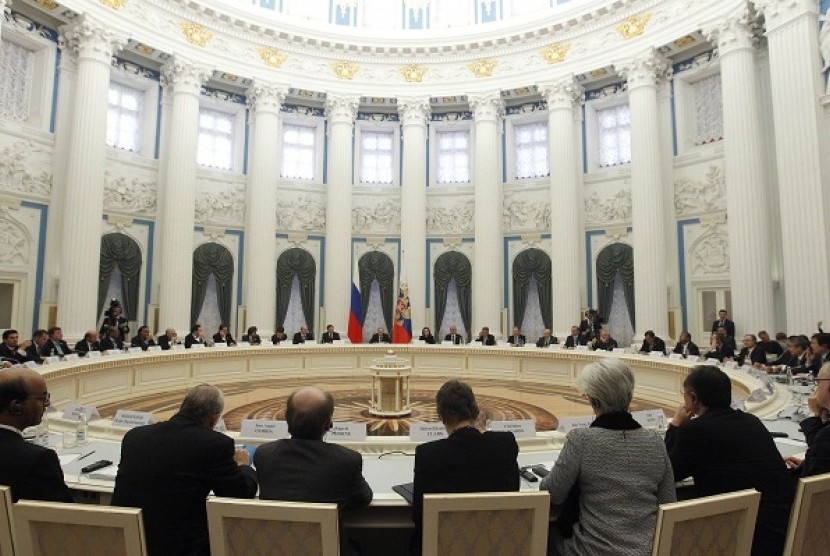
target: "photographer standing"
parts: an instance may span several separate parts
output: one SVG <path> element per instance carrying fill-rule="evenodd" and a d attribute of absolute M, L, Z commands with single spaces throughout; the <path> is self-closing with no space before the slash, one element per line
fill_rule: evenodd
<path fill-rule="evenodd" d="M 122 342 L 128 337 L 130 330 L 127 318 L 123 314 L 123 307 L 118 299 L 113 298 L 110 303 L 110 308 L 103 314 L 105 315 L 100 329 L 100 335 L 106 336 L 110 327 L 116 327 L 119 333 L 119 337 Z"/>

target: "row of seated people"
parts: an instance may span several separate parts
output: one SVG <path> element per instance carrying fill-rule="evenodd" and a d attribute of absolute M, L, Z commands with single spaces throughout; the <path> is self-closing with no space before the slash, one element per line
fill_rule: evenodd
<path fill-rule="evenodd" d="M 591 427 L 571 431 L 549 475 L 539 485 L 563 511 L 550 529 L 549 542 L 557 554 L 609 554 L 650 554 L 658 505 L 676 500 L 675 482 L 692 476 L 697 496 L 754 488 L 762 494 L 751 553 L 781 555 L 797 478 L 830 472 L 830 364 L 823 366 L 809 406 L 814 415 L 801 423 L 809 446 L 805 460 L 782 459 L 767 429 L 756 416 L 731 408 L 731 380 L 714 366 L 695 366 L 683 382 L 683 398 L 663 438 L 641 427 L 629 414 L 635 382 L 631 369 L 620 359 L 606 359 L 587 365 L 578 377 L 578 387 L 590 404 L 596 417 Z M 362 473 L 362 456 L 349 448 L 322 441 L 332 424 L 334 398 L 316 387 L 303 387 L 288 397 L 285 416 L 291 438 L 263 444 L 254 452 L 252 468 L 247 450 L 234 448 L 233 439 L 213 429 L 224 411 L 224 394 L 214 385 L 199 385 L 188 392 L 178 412 L 168 421 L 132 429 L 124 436 L 112 504 L 141 508 L 149 555 L 209 555 L 205 500 L 209 492 L 228 497 L 269 499 L 290 501 L 337 503 L 343 513 L 369 504 L 374 496 Z M 419 445 L 415 451 L 412 517 L 416 527 L 410 552 L 418 554 L 424 493 L 515 491 L 520 488 L 519 449 L 512 433 L 484 431 L 474 392 L 467 384 L 453 379 L 439 388 L 434 402 L 449 437 Z M 0 484 L 10 485 L 13 499 L 73 501 L 54 451 L 23 441 L 22 430 L 38 424 L 51 401 L 45 380 L 34 370 L 14 369 L 0 374 Z M 345 545 L 341 553 L 350 554 L 351 546 Z"/>

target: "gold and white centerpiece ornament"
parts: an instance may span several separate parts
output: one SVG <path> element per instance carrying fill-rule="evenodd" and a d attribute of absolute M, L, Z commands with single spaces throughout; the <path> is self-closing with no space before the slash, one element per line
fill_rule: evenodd
<path fill-rule="evenodd" d="M 383 358 L 375 359 L 372 363 L 370 369 L 372 381 L 369 413 L 379 417 L 399 417 L 411 415 L 410 382 L 412 369 L 410 360 L 398 357 L 393 349 L 389 349 Z"/>

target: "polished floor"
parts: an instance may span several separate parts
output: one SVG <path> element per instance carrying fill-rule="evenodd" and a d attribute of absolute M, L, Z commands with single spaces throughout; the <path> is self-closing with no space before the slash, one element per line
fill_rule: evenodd
<path fill-rule="evenodd" d="M 523 382 L 487 380 L 470 380 L 484 419 L 499 420 L 534 419 L 538 431 L 556 430 L 559 418 L 592 414 L 586 399 L 573 389 Z M 408 435 L 410 422 L 438 422 L 434 401 L 435 393 L 444 381 L 443 379 L 413 378 L 411 384 L 411 414 L 403 418 L 378 418 L 369 413 L 371 381 L 365 377 L 326 378 L 313 384 L 332 393 L 335 399 L 335 421 L 353 421 L 367 423 L 369 435 Z M 228 430 L 239 431 L 242 419 L 284 419 L 287 396 L 296 389 L 312 382 L 293 379 L 221 384 L 226 397 L 224 419 Z M 158 421 L 167 419 L 175 412 L 185 394 L 184 389 L 132 399 L 98 407 L 104 418 L 112 417 L 118 409 L 126 409 L 152 412 Z M 659 408 L 672 415 L 675 407 L 661 407 L 649 402 L 642 402 L 634 399 L 631 410 Z"/>

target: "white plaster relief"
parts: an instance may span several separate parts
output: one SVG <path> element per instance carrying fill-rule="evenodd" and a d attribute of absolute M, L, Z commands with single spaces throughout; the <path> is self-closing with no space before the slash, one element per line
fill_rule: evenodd
<path fill-rule="evenodd" d="M 326 205 L 321 199 L 316 199 L 309 195 L 304 194 L 293 198 L 281 197 L 277 202 L 276 213 L 278 230 L 282 231 L 295 230 L 324 232 L 326 224 Z"/>
<path fill-rule="evenodd" d="M 460 234 L 474 234 L 474 225 L 475 207 L 472 199 L 459 200 L 452 204 L 440 201 L 446 201 L 446 197 L 438 197 L 434 205 L 427 207 L 426 220 L 427 235 Z"/>
<path fill-rule="evenodd" d="M 0 150 L 0 190 L 9 192 L 48 198 L 51 194 L 53 179 L 51 172 L 43 170 L 37 171 L 34 167 L 51 167 L 51 157 L 49 153 L 32 141 L 18 141 Z"/>
<path fill-rule="evenodd" d="M 245 186 L 241 184 L 228 184 L 228 186 L 219 191 L 204 191 L 197 192 L 195 207 L 195 220 L 199 223 L 222 223 L 243 227 L 245 218 Z"/>
<path fill-rule="evenodd" d="M 584 202 L 585 212 L 585 220 L 587 225 L 602 225 L 614 223 L 623 223 L 631 221 L 632 209 L 631 191 L 629 187 L 625 187 L 610 195 L 605 196 L 601 196 L 595 191 L 586 197 Z"/>
<path fill-rule="evenodd" d="M 516 193 L 505 193 L 503 203 L 503 228 L 505 232 L 526 231 L 546 231 L 551 229 L 551 205 L 549 199 L 541 200 L 528 196 L 521 197 Z"/>
<path fill-rule="evenodd" d="M 359 204 L 362 197 L 354 197 L 352 202 L 356 204 L 352 209 L 352 232 L 357 233 L 400 233 L 401 219 L 401 207 L 400 200 L 395 198 L 385 198 L 371 205 Z"/>
<path fill-rule="evenodd" d="M 730 268 L 728 234 L 725 219 L 721 218 L 701 222 L 703 233 L 691 247 L 692 271 L 692 277 L 706 277 L 715 274 L 728 275 Z"/>
<path fill-rule="evenodd" d="M 130 178 L 122 175 L 114 176 L 108 171 L 105 172 L 104 205 L 105 209 L 133 213 L 143 215 L 151 215 L 155 213 L 157 206 L 157 184 L 153 181 L 144 181 L 137 177 Z"/>
<path fill-rule="evenodd" d="M 723 172 L 720 166 L 710 165 L 704 180 L 696 180 L 688 178 L 682 178 L 675 181 L 675 208 L 677 216 L 681 217 L 696 214 L 703 214 L 715 211 L 722 211 L 726 209 L 726 196 Z"/>
<path fill-rule="evenodd" d="M 0 264 L 15 266 L 25 266 L 29 263 L 31 248 L 31 242 L 25 228 L 14 219 L 10 213 L 9 207 L 4 206 L 0 206 Z"/>

